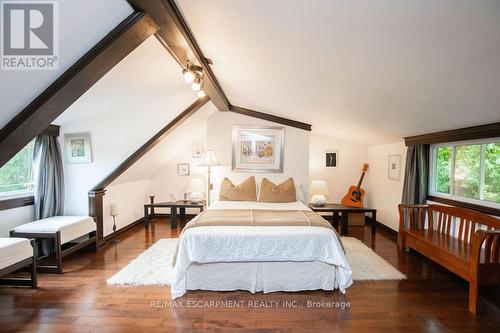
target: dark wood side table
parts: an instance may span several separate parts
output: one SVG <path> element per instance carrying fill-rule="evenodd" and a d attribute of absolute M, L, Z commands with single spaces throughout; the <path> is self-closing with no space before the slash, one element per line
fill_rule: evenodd
<path fill-rule="evenodd" d="M 371 221 L 372 235 L 375 235 L 376 227 L 376 209 L 370 208 L 364 208 L 352 207 L 334 203 L 328 203 L 324 206 L 313 206 L 311 203 L 309 206 L 313 211 L 318 212 L 333 212 L 333 219 L 334 227 L 338 230 L 339 213 L 341 216 L 341 235 L 348 235 L 348 213 L 371 213 Z"/>
<path fill-rule="evenodd" d="M 185 221 L 185 216 L 186 208 L 198 208 L 202 212 L 205 206 L 205 202 L 195 203 L 190 201 L 178 200 L 179 201 L 174 201 L 158 203 L 146 204 L 144 206 L 144 225 L 147 229 L 149 225 L 154 217 L 154 208 L 170 208 L 171 214 L 170 219 L 172 228 L 177 228 L 177 224 L 178 208 L 179 210 L 179 216 L 184 223 Z"/>

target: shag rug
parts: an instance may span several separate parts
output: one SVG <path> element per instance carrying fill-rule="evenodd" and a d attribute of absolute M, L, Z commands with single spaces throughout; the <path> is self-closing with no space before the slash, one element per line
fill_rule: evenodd
<path fill-rule="evenodd" d="M 177 238 L 168 238 L 159 240 L 117 273 L 107 280 L 107 283 L 111 285 L 134 285 L 141 286 L 156 285 L 160 286 L 169 285 L 173 275 L 173 268 L 170 264 L 177 244 Z M 352 269 L 354 281 L 379 280 L 399 280 L 406 279 L 406 276 L 399 271 L 356 238 L 348 237 L 342 237 L 342 241 L 347 254 L 347 259 Z"/>

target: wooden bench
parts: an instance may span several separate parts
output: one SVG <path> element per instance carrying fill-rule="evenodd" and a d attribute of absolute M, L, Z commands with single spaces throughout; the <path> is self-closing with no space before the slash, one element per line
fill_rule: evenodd
<path fill-rule="evenodd" d="M 398 247 L 400 251 L 404 249 L 411 248 L 458 275 L 469 282 L 469 311 L 475 314 L 477 310 L 477 300 L 479 284 L 493 284 L 500 283 L 500 262 L 499 258 L 500 244 L 500 219 L 468 209 L 438 205 L 401 205 L 399 207 L 400 222 L 398 240 Z"/>

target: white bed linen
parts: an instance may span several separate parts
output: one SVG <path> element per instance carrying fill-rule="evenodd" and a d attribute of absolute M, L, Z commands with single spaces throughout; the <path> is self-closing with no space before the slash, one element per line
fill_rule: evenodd
<path fill-rule="evenodd" d="M 96 230 L 96 225 L 92 218 L 88 216 L 57 216 L 53 217 L 47 218 L 24 224 L 14 228 L 14 231 L 22 233 L 54 233 L 60 230 L 61 236 L 61 244 L 64 244 L 75 239 L 83 236 L 91 232 Z"/>
<path fill-rule="evenodd" d="M 186 277 L 191 264 L 258 262 L 321 262 L 332 266 L 333 286 L 343 292 L 352 284 L 352 272 L 337 236 L 332 230 L 322 227 L 294 226 L 208 226 L 187 229 L 179 240 L 179 247 L 173 280 L 171 286 L 172 298 L 177 298 L 185 294 L 187 287 Z M 309 210 L 302 202 L 287 203 L 225 202 L 218 201 L 212 204 L 208 209 L 267 209 L 288 210 L 292 209 Z M 294 290 L 308 290 L 304 284 L 308 282 L 303 279 L 294 284 Z M 266 283 L 262 282 L 262 291 L 269 292 L 278 290 L 266 289 Z M 218 289 L 222 290 L 234 290 L 232 289 Z"/>
<path fill-rule="evenodd" d="M 33 249 L 29 240 L 24 238 L 5 238 L 1 237 L 0 240 L 0 269 L 10 266 L 23 260 L 28 258 L 33 257 Z"/>

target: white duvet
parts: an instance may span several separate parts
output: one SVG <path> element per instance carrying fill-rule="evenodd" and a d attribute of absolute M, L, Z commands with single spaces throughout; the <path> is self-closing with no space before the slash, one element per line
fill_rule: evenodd
<path fill-rule="evenodd" d="M 180 238 L 177 258 L 171 289 L 173 300 L 185 294 L 187 289 L 187 275 L 189 267 L 193 264 L 259 262 L 316 262 L 331 265 L 334 282 L 334 288 L 338 288 L 343 293 L 352 283 L 352 271 L 346 260 L 346 256 L 335 232 L 327 228 L 306 226 L 207 226 L 187 229 Z M 291 203 L 227 202 L 215 202 L 208 209 L 248 209 L 305 210 L 309 209 L 302 203 L 298 201 Z"/>

